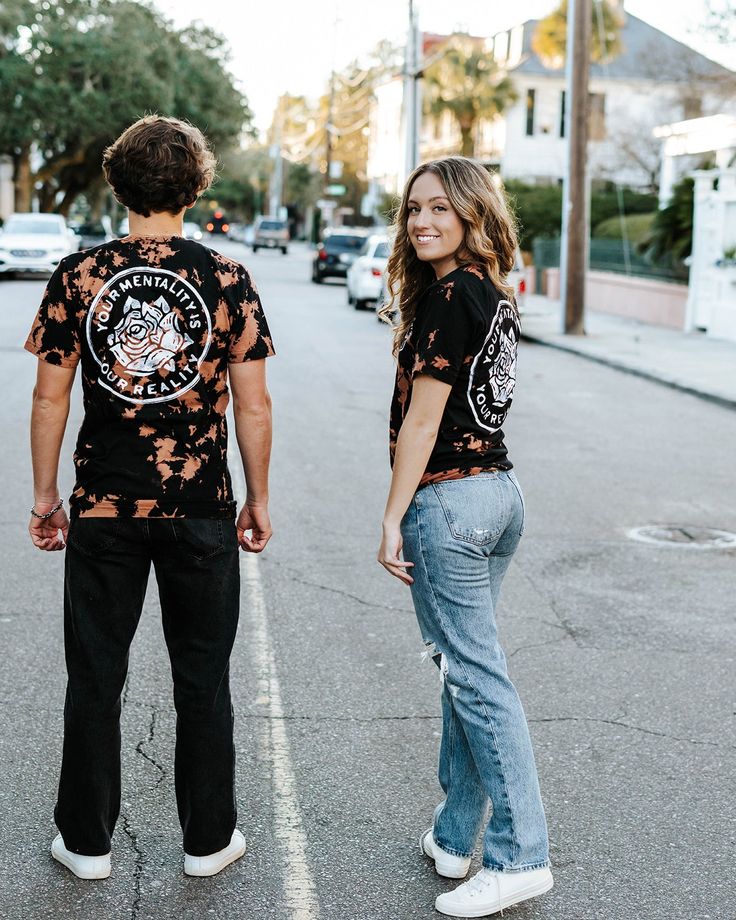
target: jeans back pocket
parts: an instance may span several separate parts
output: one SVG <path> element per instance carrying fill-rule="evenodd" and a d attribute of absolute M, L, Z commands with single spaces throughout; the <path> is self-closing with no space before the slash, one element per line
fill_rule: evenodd
<path fill-rule="evenodd" d="M 198 560 L 203 560 L 222 552 L 225 547 L 223 528 L 223 521 L 219 519 L 201 519 L 171 518 L 171 523 L 175 536 L 177 545 L 182 552 L 193 557 Z M 228 522 L 234 529 L 234 522 Z"/>
<path fill-rule="evenodd" d="M 451 534 L 456 539 L 479 546 L 485 546 L 498 540 L 507 525 L 510 508 L 505 484 L 495 475 L 480 474 L 466 477 L 462 479 L 441 481 L 432 485 L 445 515 Z"/>

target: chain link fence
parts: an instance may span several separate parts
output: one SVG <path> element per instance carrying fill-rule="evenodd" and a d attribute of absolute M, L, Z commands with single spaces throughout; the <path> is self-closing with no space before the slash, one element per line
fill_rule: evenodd
<path fill-rule="evenodd" d="M 688 267 L 670 260 L 653 260 L 625 240 L 597 239 L 590 239 L 589 268 L 595 271 L 603 271 L 684 284 L 688 283 Z M 560 238 L 536 238 L 533 243 L 534 266 L 536 270 L 537 291 L 542 290 L 543 270 L 547 268 L 560 268 Z"/>

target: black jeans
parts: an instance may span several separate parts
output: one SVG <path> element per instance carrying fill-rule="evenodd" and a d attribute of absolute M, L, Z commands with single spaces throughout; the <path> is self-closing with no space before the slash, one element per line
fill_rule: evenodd
<path fill-rule="evenodd" d="M 229 660 L 236 633 L 239 610 L 239 560 L 235 524 L 233 520 L 77 518 L 71 521 L 65 564 L 65 650 L 68 678 L 64 715 L 64 746 L 55 821 L 69 850 L 86 855 L 102 855 L 110 852 L 112 835 L 120 810 L 120 729 L 121 695 L 126 681 L 129 649 L 141 614 L 151 563 L 155 570 L 162 612 L 163 628 L 171 664 L 176 712 L 175 788 L 186 853 L 196 856 L 209 855 L 228 845 L 235 826 L 233 716 L 229 685 Z"/>

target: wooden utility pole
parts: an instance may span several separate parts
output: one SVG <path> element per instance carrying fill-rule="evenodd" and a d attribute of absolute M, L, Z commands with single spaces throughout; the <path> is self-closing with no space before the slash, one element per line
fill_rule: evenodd
<path fill-rule="evenodd" d="M 561 296 L 564 312 L 564 333 L 574 335 L 584 335 L 585 297 L 585 281 L 588 258 L 588 218 L 586 188 L 586 173 L 589 97 L 588 90 L 592 20 L 592 0 L 568 0 L 566 67 L 566 134 L 568 146 L 567 166 L 563 187 L 563 203 L 561 253 Z"/>
<path fill-rule="evenodd" d="M 403 98 L 405 129 L 405 150 L 404 179 L 408 177 L 418 164 L 419 156 L 419 137 L 421 125 L 421 99 L 419 81 L 422 75 L 420 68 L 421 40 L 417 20 L 417 13 L 414 0 L 409 0 L 408 6 L 409 22 L 405 55 Z"/>

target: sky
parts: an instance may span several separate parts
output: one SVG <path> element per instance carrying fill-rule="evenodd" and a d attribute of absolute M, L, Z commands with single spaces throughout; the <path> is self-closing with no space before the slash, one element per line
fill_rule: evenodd
<path fill-rule="evenodd" d="M 404 42 L 407 28 L 408 0 L 265 0 L 182 0 L 154 0 L 159 9 L 180 28 L 199 18 L 228 38 L 232 54 L 229 66 L 254 113 L 256 126 L 262 132 L 269 126 L 277 97 L 284 92 L 315 97 L 324 92 L 332 65 L 339 69 L 355 59 L 362 59 L 381 39 Z M 491 35 L 527 19 L 543 17 L 557 5 L 557 0 L 517 0 L 512 4 L 502 0 L 415 0 L 421 30 L 445 34 L 459 29 L 478 35 Z M 707 0 L 625 0 L 625 10 L 736 70 L 736 49 L 710 44 L 698 30 L 704 15 Z"/>

